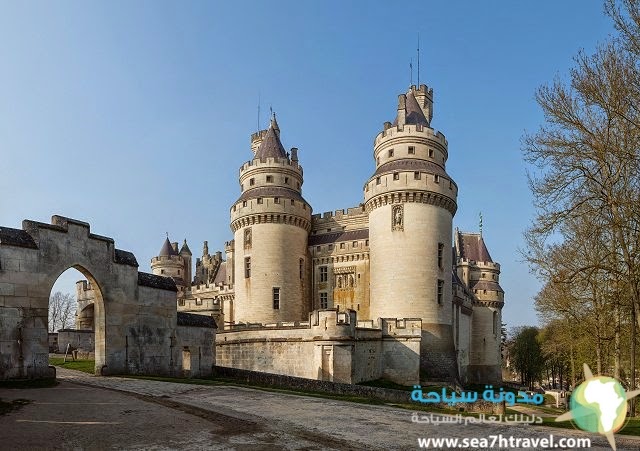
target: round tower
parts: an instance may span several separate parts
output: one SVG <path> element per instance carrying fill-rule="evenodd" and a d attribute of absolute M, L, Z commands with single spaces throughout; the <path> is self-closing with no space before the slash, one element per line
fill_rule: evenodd
<path fill-rule="evenodd" d="M 252 149 L 255 153 L 254 158 L 240 167 L 241 196 L 231 208 L 231 228 L 234 234 L 234 249 L 233 254 L 235 299 L 233 319 L 235 323 L 270 323 L 284 321 L 297 321 L 305 319 L 308 312 L 305 296 L 307 283 L 305 267 L 308 237 L 311 226 L 311 207 L 302 196 L 303 168 L 298 164 L 297 149 L 291 148 L 291 156 L 286 153 L 280 139 L 280 131 L 274 116 L 268 129 L 252 136 Z M 253 141 L 257 138 L 261 141 L 256 146 Z"/>
<path fill-rule="evenodd" d="M 179 294 L 183 292 L 185 288 L 184 275 L 185 266 L 183 257 L 180 256 L 177 246 L 178 242 L 171 243 L 167 237 L 158 255 L 151 260 L 151 264 L 152 274 L 159 275 L 166 277 L 171 277 L 175 282 L 179 290 Z"/>
<path fill-rule="evenodd" d="M 486 246 L 481 233 L 467 233 L 456 231 L 454 244 L 455 248 L 457 273 L 473 294 L 473 312 L 472 316 L 469 364 L 467 372 L 469 381 L 476 383 L 496 383 L 502 381 L 501 364 L 501 345 L 502 309 L 504 305 L 504 291 L 499 284 L 500 264 L 493 261 Z"/>
<path fill-rule="evenodd" d="M 369 215 L 370 267 L 370 318 L 422 318 L 421 365 L 422 377 L 455 379 L 457 373 L 452 328 L 452 220 L 457 208 L 457 186 L 445 170 L 449 149 L 444 135 L 430 127 L 433 102 L 433 90 L 421 85 L 399 96 L 398 107 L 395 122 L 385 122 L 383 131 L 376 136 L 373 155 L 377 168 L 364 187 L 365 207 Z"/>

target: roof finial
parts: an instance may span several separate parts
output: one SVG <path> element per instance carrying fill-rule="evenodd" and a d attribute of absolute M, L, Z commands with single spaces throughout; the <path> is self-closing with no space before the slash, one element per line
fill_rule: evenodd
<path fill-rule="evenodd" d="M 168 232 L 166 232 L 166 237 L 168 240 Z"/>
<path fill-rule="evenodd" d="M 483 226 L 483 217 L 481 211 L 479 214 L 479 227 L 480 235 L 482 238 Z"/>

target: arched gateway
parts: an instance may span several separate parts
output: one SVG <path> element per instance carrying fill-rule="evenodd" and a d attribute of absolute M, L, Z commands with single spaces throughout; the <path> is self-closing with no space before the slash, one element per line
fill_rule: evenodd
<path fill-rule="evenodd" d="M 215 323 L 212 318 L 176 312 L 176 286 L 172 279 L 137 271 L 138 264 L 134 254 L 116 248 L 113 239 L 90 233 L 90 224 L 59 216 L 53 216 L 51 225 L 28 220 L 23 221 L 22 230 L 0 227 L 0 379 L 48 377 L 54 374 L 48 365 L 48 338 L 47 327 L 49 294 L 57 278 L 69 268 L 75 268 L 87 278 L 95 289 L 96 296 L 94 309 L 96 374 L 118 374 L 181 375 L 186 374 L 202 376 L 210 374 L 214 358 Z M 183 351 L 188 351 L 192 358 L 184 369 Z"/>

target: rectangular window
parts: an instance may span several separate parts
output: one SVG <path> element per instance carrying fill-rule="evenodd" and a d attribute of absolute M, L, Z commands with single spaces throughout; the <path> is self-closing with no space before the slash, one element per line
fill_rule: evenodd
<path fill-rule="evenodd" d="M 434 175 L 434 181 L 435 183 L 439 183 L 439 175 Z"/>
<path fill-rule="evenodd" d="M 245 257 L 245 278 L 250 278 L 251 276 L 251 257 Z"/>
<path fill-rule="evenodd" d="M 252 178 L 250 180 L 250 186 L 256 185 L 255 184 L 255 180 L 256 179 Z"/>
<path fill-rule="evenodd" d="M 408 149 L 408 153 L 411 154 L 415 154 L 415 147 L 413 146 L 409 146 Z"/>
<path fill-rule="evenodd" d="M 300 259 L 299 262 L 299 276 L 300 280 L 303 280 L 304 278 L 304 259 Z"/>
<path fill-rule="evenodd" d="M 328 278 L 328 270 L 327 266 L 321 266 L 320 269 L 320 282 L 327 282 Z"/>
<path fill-rule="evenodd" d="M 243 201 L 243 207 L 246 207 L 247 205 L 247 201 Z"/>
<path fill-rule="evenodd" d="M 388 156 L 391 157 L 395 156 L 394 155 L 394 150 L 392 149 L 391 148 L 388 152 Z"/>
<path fill-rule="evenodd" d="M 438 267 L 441 269 L 443 269 L 443 262 L 444 248 L 444 244 L 442 243 L 438 243 L 438 252 L 437 257 Z"/>
<path fill-rule="evenodd" d="M 352 247 L 356 248 L 358 243 L 357 241 L 353 241 L 352 243 Z"/>
<path fill-rule="evenodd" d="M 340 249 L 345 249 L 345 243 L 340 243 Z"/>
<path fill-rule="evenodd" d="M 422 177 L 421 176 L 420 172 L 416 171 L 415 173 L 414 171 L 414 179 L 418 180 Z"/>
<path fill-rule="evenodd" d="M 199 306 L 202 305 L 202 299 L 200 298 L 196 298 L 196 300 L 195 304 Z"/>
<path fill-rule="evenodd" d="M 393 174 L 393 179 L 395 180 L 399 180 L 399 172 L 398 174 L 397 172 Z"/>
<path fill-rule="evenodd" d="M 434 154 L 433 151 L 433 149 L 429 149 L 429 157 L 430 157 L 432 158 Z"/>
<path fill-rule="evenodd" d="M 295 203 L 295 202 L 292 198 L 291 200 L 291 205 L 294 205 Z"/>
<path fill-rule="evenodd" d="M 185 301 L 184 299 L 180 299 L 178 302 L 178 305 L 181 306 L 185 306 Z"/>
<path fill-rule="evenodd" d="M 437 301 L 439 305 L 442 305 L 443 301 L 444 291 L 444 281 L 440 279 L 438 279 L 437 284 Z"/>
<path fill-rule="evenodd" d="M 280 307 L 280 288 L 278 287 L 273 287 L 273 309 L 279 309 Z"/>
<path fill-rule="evenodd" d="M 285 184 L 289 184 L 289 179 L 290 178 L 286 177 L 284 179 Z"/>
<path fill-rule="evenodd" d="M 320 295 L 320 307 L 321 309 L 325 309 L 328 308 L 328 297 L 327 292 L 321 292 Z"/>
<path fill-rule="evenodd" d="M 274 202 L 275 204 L 279 204 L 280 202 L 279 197 L 274 197 Z"/>
<path fill-rule="evenodd" d="M 257 198 L 257 204 L 261 204 L 263 203 L 263 199 L 261 198 Z"/>
<path fill-rule="evenodd" d="M 378 177 L 376 179 L 376 185 L 379 185 L 381 183 L 381 179 L 382 178 Z"/>
<path fill-rule="evenodd" d="M 269 175 L 267 175 L 266 178 L 266 182 L 268 183 L 272 183 L 273 181 L 273 176 Z"/>

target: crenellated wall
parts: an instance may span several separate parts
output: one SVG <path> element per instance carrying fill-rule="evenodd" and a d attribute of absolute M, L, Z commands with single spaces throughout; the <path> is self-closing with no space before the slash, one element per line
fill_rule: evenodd
<path fill-rule="evenodd" d="M 358 327 L 357 314 L 353 311 L 341 312 L 332 309 L 315 311 L 310 314 L 308 322 L 282 323 L 232 327 L 218 333 L 216 345 L 216 365 L 313 379 L 347 383 L 356 383 L 384 377 L 400 384 L 409 385 L 419 382 L 420 320 L 379 319 L 373 327 Z"/>

